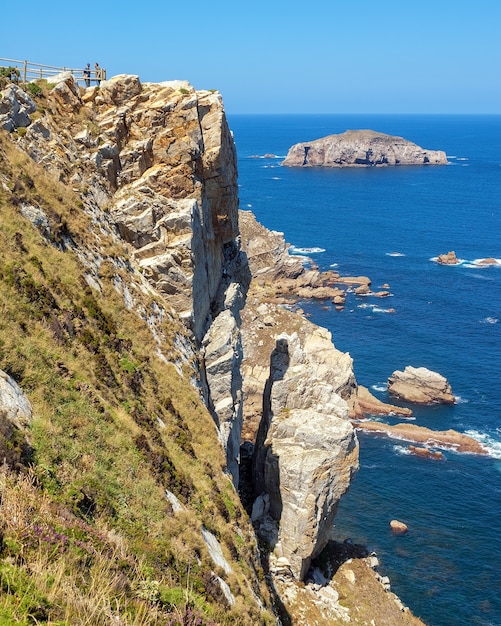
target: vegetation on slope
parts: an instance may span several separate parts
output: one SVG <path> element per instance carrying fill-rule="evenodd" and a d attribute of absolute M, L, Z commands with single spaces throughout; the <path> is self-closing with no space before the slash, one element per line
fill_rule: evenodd
<path fill-rule="evenodd" d="M 103 235 L 99 243 L 102 256 L 99 272 L 100 291 L 88 285 L 76 251 L 93 247 L 90 224 L 75 193 L 51 178 L 13 145 L 3 131 L 0 136 L 0 368 L 16 380 L 31 401 L 34 418 L 26 440 L 24 434 L 7 428 L 0 415 L 0 453 L 5 460 L 0 476 L 0 624 L 83 624 L 253 624 L 273 622 L 250 525 L 227 475 L 214 423 L 190 383 L 174 366 L 156 357 L 156 347 L 146 321 L 127 308 L 112 282 L 119 275 L 127 282 L 130 271 L 121 245 Z M 201 533 L 203 526 L 216 536 L 233 571 L 229 574 L 213 564 Z M 19 211 L 29 205 L 40 207 L 49 218 L 49 231 L 43 236 Z M 172 340 L 184 330 L 166 315 L 162 331 Z M 152 295 L 144 295 L 141 308 L 152 313 L 162 307 Z M 236 599 L 230 607 L 217 577 L 226 581 Z M 184 509 L 175 513 L 165 492 L 173 493 Z M 267 607 L 259 609 L 258 596 Z"/>

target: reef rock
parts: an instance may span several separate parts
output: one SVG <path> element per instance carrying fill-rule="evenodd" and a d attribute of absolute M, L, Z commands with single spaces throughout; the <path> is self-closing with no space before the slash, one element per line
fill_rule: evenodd
<path fill-rule="evenodd" d="M 356 428 L 359 430 L 383 434 L 393 438 L 445 449 L 451 449 L 458 452 L 486 455 L 488 451 L 474 438 L 451 429 L 444 431 L 437 431 L 424 427 L 409 423 L 400 423 L 393 425 L 367 420 L 356 423 Z"/>
<path fill-rule="evenodd" d="M 422 458 L 429 458 L 437 460 L 443 460 L 444 456 L 442 452 L 438 451 L 433 451 L 426 447 L 417 447 L 409 444 L 408 450 L 413 454 Z"/>
<path fill-rule="evenodd" d="M 341 134 L 332 135 L 309 142 L 298 143 L 290 148 L 282 165 L 295 167 L 302 166 L 344 167 L 351 166 L 423 165 L 438 164 L 446 164 L 448 160 L 444 151 L 427 150 L 405 139 L 369 130 L 349 130 Z"/>
<path fill-rule="evenodd" d="M 446 254 L 440 254 L 437 258 L 437 263 L 447 265 L 455 265 L 459 264 L 459 261 L 454 251 L 450 251 Z"/>
<path fill-rule="evenodd" d="M 411 366 L 407 366 L 403 372 L 398 370 L 393 373 L 388 380 L 388 390 L 389 394 L 402 400 L 418 404 L 430 404 L 435 403 L 454 404 L 455 400 L 451 387 L 445 377 L 424 367 L 415 368 Z"/>

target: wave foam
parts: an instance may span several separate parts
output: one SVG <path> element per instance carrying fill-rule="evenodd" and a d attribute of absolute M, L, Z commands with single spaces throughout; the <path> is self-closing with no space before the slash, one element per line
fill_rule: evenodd
<path fill-rule="evenodd" d="M 322 253 L 326 251 L 324 248 L 318 247 L 297 247 L 293 245 L 292 244 L 289 248 L 290 253 L 293 254 L 304 255 L 311 254 Z"/>
<path fill-rule="evenodd" d="M 492 435 L 474 430 L 469 430 L 465 431 L 466 436 L 467 435 L 478 441 L 487 451 L 489 455 L 493 458 L 501 460 L 501 442 L 499 439 L 495 439 Z"/>
<path fill-rule="evenodd" d="M 494 317 L 489 316 L 481 320 L 480 319 L 480 323 L 489 324 L 497 324 L 499 321 L 499 319 Z"/>
<path fill-rule="evenodd" d="M 397 257 L 403 257 L 407 256 L 403 253 L 397 252 L 388 252 L 390 253 L 385 253 L 386 256 Z"/>
<path fill-rule="evenodd" d="M 383 392 L 387 391 L 387 383 L 378 383 L 372 385 L 371 388 L 372 389 L 379 392 Z"/>
<path fill-rule="evenodd" d="M 408 447 L 398 446 L 400 445 L 394 445 L 393 448 L 394 452 L 395 452 L 400 455 L 411 455 L 412 453 L 409 449 Z"/>

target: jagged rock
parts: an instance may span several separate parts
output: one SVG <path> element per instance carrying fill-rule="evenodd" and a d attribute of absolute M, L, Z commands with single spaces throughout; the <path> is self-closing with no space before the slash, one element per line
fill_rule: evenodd
<path fill-rule="evenodd" d="M 450 251 L 446 254 L 440 254 L 437 258 L 437 262 L 440 264 L 450 265 L 454 265 L 459 264 L 459 261 L 454 251 Z"/>
<path fill-rule="evenodd" d="M 31 123 L 30 113 L 36 112 L 36 105 L 30 96 L 18 86 L 10 84 L 0 92 L 0 128 L 9 132 L 11 132 L 20 127 L 28 127 Z"/>
<path fill-rule="evenodd" d="M 398 370 L 393 373 L 388 380 L 388 390 L 389 394 L 402 400 L 418 404 L 430 404 L 435 403 L 452 404 L 456 402 L 450 385 L 444 376 L 423 367 L 415 368 L 411 366 L 407 366 L 403 372 Z"/>
<path fill-rule="evenodd" d="M 263 416 L 257 437 L 254 459 L 254 473 L 256 494 L 267 493 L 270 498 L 270 516 L 279 523 L 278 541 L 275 547 L 277 555 L 287 557 L 295 576 L 302 579 L 308 570 L 311 561 L 327 544 L 340 497 L 348 489 L 352 475 L 358 466 L 358 444 L 348 417 L 348 405 L 336 392 L 333 384 L 328 383 L 328 343 L 314 334 L 302 344 L 297 334 L 279 336 L 270 363 L 270 372 L 263 398 Z"/>
<path fill-rule="evenodd" d="M 52 91 L 56 104 L 59 110 L 74 110 L 78 111 L 82 105 L 78 83 L 70 72 L 64 72 L 51 79 L 55 84 L 55 85 Z"/>
<path fill-rule="evenodd" d="M 362 166 L 406 165 L 435 164 L 447 164 L 446 152 L 425 149 L 403 138 L 380 133 L 370 130 L 349 130 L 342 134 L 332 135 L 313 141 L 296 144 L 289 149 L 286 159 L 281 164 L 285 166 L 322 166 L 329 167 Z"/>

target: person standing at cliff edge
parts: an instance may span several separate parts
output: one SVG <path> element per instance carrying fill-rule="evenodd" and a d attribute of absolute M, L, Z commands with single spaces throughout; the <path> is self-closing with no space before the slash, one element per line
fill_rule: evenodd
<path fill-rule="evenodd" d="M 88 87 L 90 86 L 90 78 L 91 74 L 90 63 L 87 63 L 87 65 L 85 69 L 83 71 L 83 76 L 85 80 L 85 86 Z"/>
<path fill-rule="evenodd" d="M 95 73 L 97 84 L 98 85 L 100 85 L 102 78 L 102 69 L 96 61 L 94 68 L 95 66 Z"/>

